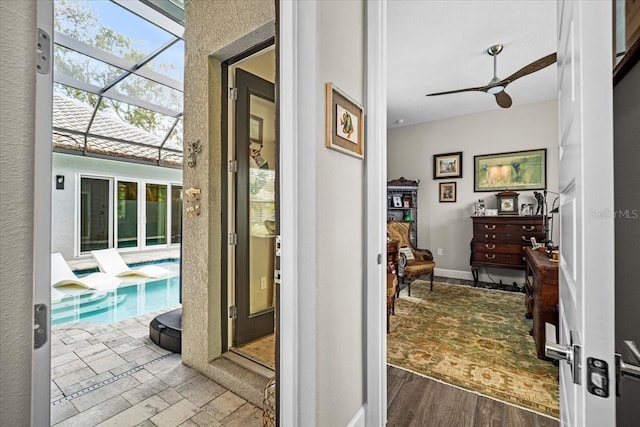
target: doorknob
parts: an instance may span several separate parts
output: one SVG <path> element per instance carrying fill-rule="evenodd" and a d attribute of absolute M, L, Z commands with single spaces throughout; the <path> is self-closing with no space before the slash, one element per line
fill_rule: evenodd
<path fill-rule="evenodd" d="M 620 380 L 623 378 L 628 378 L 635 381 L 640 381 L 640 351 L 634 341 L 623 341 L 632 362 L 624 362 L 620 353 L 616 353 L 616 367 L 617 389 L 617 395 L 620 396 Z"/>
<path fill-rule="evenodd" d="M 581 347 L 574 343 L 574 331 L 570 331 L 570 344 L 566 346 L 556 343 L 556 327 L 546 322 L 545 327 L 545 335 L 547 339 L 545 343 L 545 355 L 550 358 L 561 361 L 566 361 L 570 366 L 572 373 L 572 379 L 575 384 L 580 384 L 580 355 Z M 548 340 L 552 338 L 552 342 Z"/>

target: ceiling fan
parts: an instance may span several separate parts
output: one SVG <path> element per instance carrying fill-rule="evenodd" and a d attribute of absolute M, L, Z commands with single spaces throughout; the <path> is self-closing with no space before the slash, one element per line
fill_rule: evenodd
<path fill-rule="evenodd" d="M 503 108 L 509 108 L 512 104 L 512 99 L 505 91 L 506 87 L 517 79 L 540 70 L 556 62 L 556 53 L 549 54 L 527 65 L 504 79 L 497 78 L 497 56 L 503 49 L 503 45 L 497 44 L 487 48 L 487 53 L 494 58 L 494 73 L 493 77 L 487 85 L 478 87 L 474 87 L 456 90 L 428 94 L 425 96 L 433 96 L 473 91 L 485 92 L 494 95 L 498 105 Z"/>

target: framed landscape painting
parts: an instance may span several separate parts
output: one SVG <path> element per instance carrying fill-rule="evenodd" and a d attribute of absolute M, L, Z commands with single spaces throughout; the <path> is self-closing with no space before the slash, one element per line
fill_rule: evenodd
<path fill-rule="evenodd" d="M 433 179 L 439 179 L 462 178 L 462 152 L 456 152 L 454 153 L 438 154 L 433 156 L 434 170 L 433 175 Z"/>
<path fill-rule="evenodd" d="M 491 154 L 474 156 L 474 192 L 511 190 L 539 190 L 547 188 L 546 175 L 546 149 L 538 149 L 525 151 Z"/>

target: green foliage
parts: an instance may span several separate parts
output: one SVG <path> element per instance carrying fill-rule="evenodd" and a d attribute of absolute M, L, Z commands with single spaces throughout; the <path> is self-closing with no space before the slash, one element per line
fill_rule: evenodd
<path fill-rule="evenodd" d="M 91 8 L 91 2 L 81 2 L 73 0 L 56 0 L 54 26 L 56 31 L 63 33 L 82 42 L 118 56 L 132 63 L 137 63 L 146 57 L 145 53 L 134 47 L 131 39 L 125 35 L 117 32 L 113 29 L 100 24 L 100 19 Z M 105 87 L 126 72 L 121 69 L 84 56 L 78 53 L 56 45 L 54 57 L 56 72 L 101 88 Z M 138 76 L 130 75 L 117 84 L 116 88 L 119 93 L 145 100 L 155 104 L 177 109 L 180 104 L 180 93 L 150 80 Z M 163 116 L 155 112 L 110 99 L 107 92 L 98 106 L 100 111 L 109 111 L 114 113 L 124 121 L 154 134 L 163 135 L 168 131 L 167 120 L 163 120 Z M 60 90 L 66 95 L 94 107 L 99 100 L 99 96 L 72 87 L 59 85 Z M 173 64 L 161 64 L 160 68 L 166 70 L 174 68 Z"/>

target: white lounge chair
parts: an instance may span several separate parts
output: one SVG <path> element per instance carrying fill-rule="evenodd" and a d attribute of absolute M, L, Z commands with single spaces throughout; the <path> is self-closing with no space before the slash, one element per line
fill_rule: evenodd
<path fill-rule="evenodd" d="M 141 276 L 151 278 L 157 278 L 167 276 L 172 272 L 162 267 L 153 265 L 147 265 L 133 269 L 129 268 L 115 248 L 110 249 L 96 250 L 91 252 L 101 271 L 110 275 L 119 277 L 132 276 Z"/>
<path fill-rule="evenodd" d="M 101 272 L 97 272 L 81 277 L 76 276 L 60 253 L 55 253 L 51 255 L 51 283 L 52 287 L 59 287 L 69 285 L 74 285 L 89 289 L 103 290 L 114 289 L 121 283 L 121 279 Z"/>

